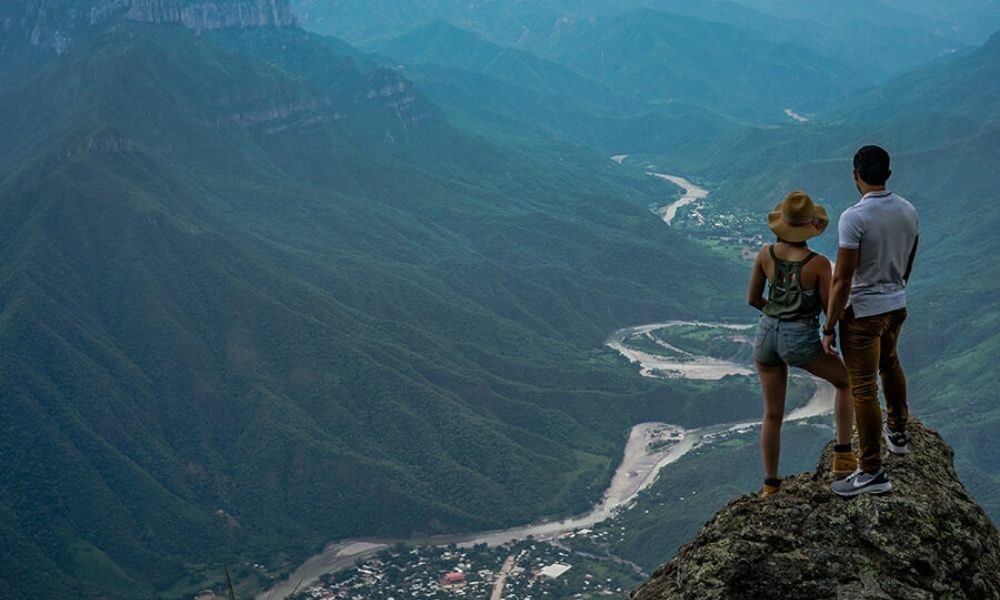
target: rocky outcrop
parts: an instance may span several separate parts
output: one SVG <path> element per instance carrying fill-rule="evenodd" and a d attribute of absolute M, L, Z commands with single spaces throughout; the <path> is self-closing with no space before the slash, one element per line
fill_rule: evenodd
<path fill-rule="evenodd" d="M 243 28 L 296 25 L 296 20 L 288 0 L 10 0 L 10 4 L 0 3 L 0 26 L 6 31 L 21 29 L 27 42 L 32 46 L 60 53 L 68 51 L 74 41 L 89 28 L 119 19 L 155 23 L 176 23 L 198 32 L 224 28 Z"/>
<path fill-rule="evenodd" d="M 333 108 L 333 100 L 328 96 L 304 96 L 295 89 L 280 86 L 259 89 L 252 92 L 219 98 L 202 107 L 206 115 L 216 126 L 235 126 L 243 128 L 250 128 L 260 126 L 265 133 L 272 134 L 299 127 L 308 127 L 322 122 L 342 120 L 347 116 Z"/>
<path fill-rule="evenodd" d="M 74 3 L 63 0 L 22 0 L 14 2 L 0 2 L 0 19 L 3 25 L 3 32 L 23 35 L 23 39 L 31 46 L 58 53 L 65 53 L 69 48 L 73 37 L 86 22 L 84 11 Z"/>
<path fill-rule="evenodd" d="M 914 421 L 910 426 L 912 452 L 902 457 L 890 456 L 885 464 L 896 490 L 888 495 L 842 499 L 829 492 L 831 446 L 825 450 L 815 474 L 803 474 L 786 480 L 780 492 L 772 497 L 745 496 L 724 507 L 675 558 L 655 572 L 651 579 L 631 595 L 634 600 L 685 599 L 814 599 L 818 598 L 931 600 L 945 598 L 979 600 L 1000 598 L 1000 533 L 957 478 L 952 462 L 953 452 L 936 432 Z"/>
<path fill-rule="evenodd" d="M 104 132 L 106 133 L 97 134 L 87 137 L 85 147 L 88 152 L 121 154 L 129 153 L 135 150 L 136 144 L 131 138 L 115 132 Z"/>
<path fill-rule="evenodd" d="M 287 0 L 131 0 L 129 9 L 125 16 L 129 20 L 158 23 L 179 23 L 190 29 L 201 31 L 224 28 L 241 28 L 294 25 L 296 21 Z M 109 0 L 114 3 L 122 0 Z"/>

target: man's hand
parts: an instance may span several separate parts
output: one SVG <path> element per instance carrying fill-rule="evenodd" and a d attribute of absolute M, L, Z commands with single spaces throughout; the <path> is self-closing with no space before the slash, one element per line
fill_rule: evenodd
<path fill-rule="evenodd" d="M 836 349 L 836 335 L 833 333 L 822 336 L 822 345 L 823 349 L 828 355 L 836 357 L 838 353 Z"/>

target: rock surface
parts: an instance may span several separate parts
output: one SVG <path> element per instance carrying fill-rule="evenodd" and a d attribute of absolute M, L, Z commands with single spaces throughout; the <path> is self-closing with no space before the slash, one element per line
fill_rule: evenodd
<path fill-rule="evenodd" d="M 831 445 L 823 452 L 816 472 L 786 479 L 780 492 L 772 497 L 744 496 L 726 505 L 676 557 L 656 571 L 648 582 L 631 594 L 634 600 L 674 599 L 837 598 L 929 600 L 945 598 L 1000 599 L 1000 535 L 992 522 L 959 481 L 954 470 L 952 450 L 936 432 L 915 421 L 910 423 L 910 454 L 886 457 L 885 465 L 895 489 L 891 494 L 843 499 L 829 492 Z"/>
<path fill-rule="evenodd" d="M 132 21 L 156 23 L 176 23 L 198 32 L 224 28 L 246 28 L 280 26 L 293 26 L 297 22 L 288 0 L 2 0 L 0 4 L 0 33 L 19 29 L 23 31 L 24 39 L 32 46 L 62 54 L 70 50 L 74 41 L 89 28 L 122 19 Z"/>
<path fill-rule="evenodd" d="M 287 0 L 132 0 L 125 18 L 138 21 L 160 23 L 179 23 L 190 29 L 200 31 L 223 28 L 239 28 L 295 25 L 296 21 Z M 111 0 L 117 3 L 121 0 Z"/>

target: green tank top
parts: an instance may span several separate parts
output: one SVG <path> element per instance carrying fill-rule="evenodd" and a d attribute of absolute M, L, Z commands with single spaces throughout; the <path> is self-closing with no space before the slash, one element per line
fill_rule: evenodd
<path fill-rule="evenodd" d="M 822 309 L 820 297 L 817 289 L 805 290 L 801 287 L 800 278 L 801 272 L 805 265 L 818 254 L 811 252 L 807 257 L 799 261 L 787 261 L 779 259 L 776 255 L 772 244 L 768 249 L 774 262 L 774 281 L 769 281 L 769 289 L 767 302 L 763 310 L 764 314 L 777 319 L 802 321 L 817 318 Z"/>

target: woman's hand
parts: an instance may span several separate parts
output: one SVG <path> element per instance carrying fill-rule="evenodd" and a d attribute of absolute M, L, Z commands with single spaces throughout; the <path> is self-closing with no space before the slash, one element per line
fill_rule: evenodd
<path fill-rule="evenodd" d="M 830 333 L 825 333 L 822 337 L 822 345 L 823 349 L 828 355 L 836 357 L 838 354 L 836 347 L 836 335 L 835 331 Z"/>

